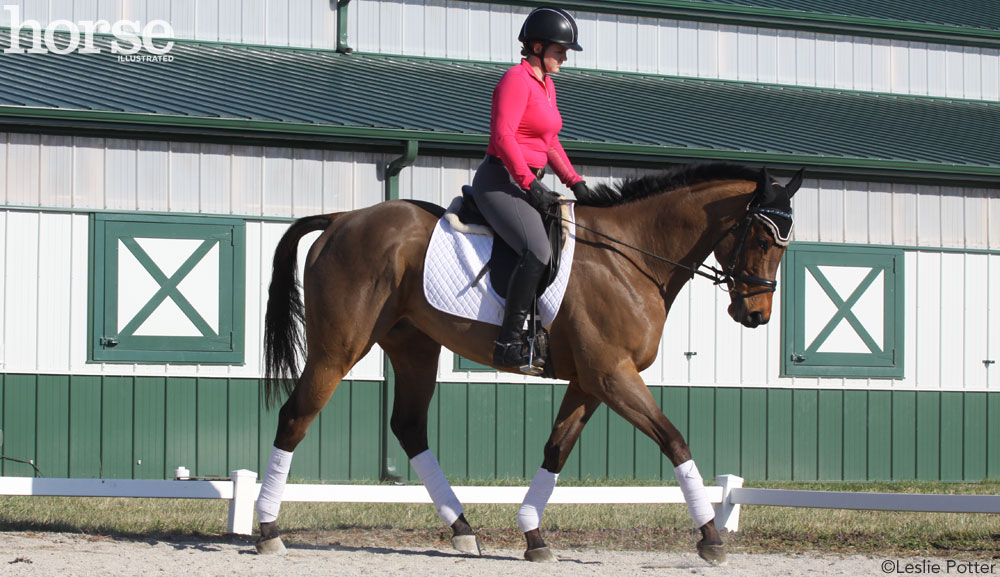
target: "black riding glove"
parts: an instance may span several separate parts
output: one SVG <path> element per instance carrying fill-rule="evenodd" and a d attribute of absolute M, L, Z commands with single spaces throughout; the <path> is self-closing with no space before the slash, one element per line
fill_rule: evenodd
<path fill-rule="evenodd" d="M 592 198 L 593 194 L 585 181 L 581 180 L 570 187 L 573 193 L 577 200 L 586 200 Z"/>
<path fill-rule="evenodd" d="M 549 214 L 553 212 L 553 209 L 559 205 L 559 196 L 536 178 L 530 184 L 527 194 L 529 202 L 536 210 L 543 214 Z"/>

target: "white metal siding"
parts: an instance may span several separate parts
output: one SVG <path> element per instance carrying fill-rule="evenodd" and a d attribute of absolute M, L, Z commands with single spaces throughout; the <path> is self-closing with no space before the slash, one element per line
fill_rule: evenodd
<path fill-rule="evenodd" d="M 582 12 L 576 12 L 584 52 L 570 54 L 567 66 L 586 68 L 895 93 L 1000 101 L 1000 50 L 872 38 Z M 337 29 L 335 0 L 123 0 L 5 0 L 4 5 L 19 5 L 23 19 L 38 20 L 43 26 L 53 20 L 140 20 L 162 19 L 171 23 L 178 38 L 319 48 L 335 48 Z M 519 58 L 518 31 L 530 7 L 449 0 L 352 0 L 348 16 L 349 44 L 358 51 L 513 63 Z M 0 25 L 9 25 L 9 15 L 1 12 Z"/>
<path fill-rule="evenodd" d="M 383 198 L 383 182 L 376 177 L 388 156 L 364 153 L 28 135 L 0 133 L 0 203 L 20 207 L 40 207 L 38 211 L 0 210 L 0 280 L 0 369 L 6 372 L 97 374 L 220 375 L 254 377 L 261 376 L 261 330 L 273 251 L 288 223 L 252 221 L 253 216 L 289 217 L 354 209 L 375 204 Z M 244 367 L 86 364 L 89 266 L 89 211 L 104 209 L 247 216 L 246 363 Z M 350 375 L 355 378 L 378 378 L 381 374 L 381 357 L 375 350 Z M 75 212 L 48 212 L 44 209 L 71 209 Z"/>
<path fill-rule="evenodd" d="M 106 20 L 113 23 L 119 20 L 139 21 L 141 27 L 156 19 L 168 21 L 174 29 L 175 38 L 331 49 L 336 47 L 337 33 L 336 0 L 69 0 L 4 0 L 3 6 L 19 6 L 22 21 L 35 20 L 43 27 L 53 20 L 67 20 L 73 22 Z M 0 26 L 9 26 L 11 22 L 9 13 L 0 9 Z"/>
<path fill-rule="evenodd" d="M 363 207 L 379 201 L 384 193 L 379 166 L 390 159 L 388 155 L 290 149 L 0 134 L 0 201 L 10 205 L 39 207 L 38 211 L 5 211 L 0 216 L 3 249 L 0 253 L 0 359 L 4 371 L 128 374 L 223 374 L 252 377 L 260 375 L 260 329 L 273 248 L 287 224 L 252 221 L 247 224 L 246 367 L 182 367 L 86 364 L 88 211 L 118 209 L 291 217 Z M 1000 194 L 995 190 L 807 179 L 795 198 L 795 240 L 884 245 L 921 246 L 928 250 L 906 252 L 905 379 L 897 381 L 854 379 L 780 379 L 780 286 L 769 326 L 753 330 L 740 328 L 727 315 L 728 296 L 700 278 L 681 291 L 666 324 L 659 358 L 643 375 L 650 384 L 770 385 L 812 387 L 997 390 L 999 368 L 987 369 L 982 360 L 1000 360 L 1000 256 L 939 252 L 934 248 L 1000 250 Z M 445 205 L 472 179 L 478 160 L 420 156 L 414 166 L 400 173 L 400 195 Z M 641 174 L 639 170 L 580 165 L 577 169 L 592 183 Z M 507 375 L 455 373 L 448 353 L 443 355 L 439 377 L 445 380 L 519 380 Z M 354 373 L 365 376 L 381 375 L 381 358 L 371 355 Z M 552 174 L 546 180 L 555 190 L 565 190 Z M 73 208 L 76 213 L 45 212 L 45 208 Z"/>
<path fill-rule="evenodd" d="M 581 12 L 576 12 L 583 52 L 570 52 L 567 67 L 574 67 L 759 82 L 1000 101 L 1000 50 L 828 34 Z M 353 0 L 348 22 L 350 43 L 357 51 L 507 62 L 519 59 L 518 31 L 530 8 L 497 4 L 436 0 Z"/>

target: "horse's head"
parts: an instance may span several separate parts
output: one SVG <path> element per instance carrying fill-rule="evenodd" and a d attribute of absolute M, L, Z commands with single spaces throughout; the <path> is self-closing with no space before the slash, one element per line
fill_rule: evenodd
<path fill-rule="evenodd" d="M 745 215 L 730 231 L 726 238 L 715 246 L 715 256 L 727 274 L 727 282 L 731 299 L 728 312 L 733 319 L 747 327 L 752 328 L 769 322 L 778 266 L 790 239 L 792 224 L 791 198 L 802 184 L 803 170 L 796 173 L 787 184 L 782 185 L 770 177 L 764 168 L 761 172 L 759 183 Z"/>

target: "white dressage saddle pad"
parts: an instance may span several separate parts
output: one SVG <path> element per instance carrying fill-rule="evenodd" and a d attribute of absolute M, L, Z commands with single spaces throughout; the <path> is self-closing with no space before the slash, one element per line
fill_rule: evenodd
<path fill-rule="evenodd" d="M 474 280 L 491 256 L 493 232 L 476 227 L 474 232 L 460 232 L 455 228 L 468 229 L 454 218 L 454 211 L 461 201 L 460 197 L 455 199 L 445 216 L 438 221 L 434 229 L 425 258 L 424 275 L 424 293 L 430 304 L 441 311 L 464 318 L 498 325 L 502 323 L 505 301 L 491 287 L 490 271 L 474 286 Z M 575 226 L 573 222 L 573 204 L 562 212 L 569 220 L 568 232 L 561 256 L 560 268 L 556 278 L 539 299 L 539 312 L 544 327 L 550 327 L 561 305 L 572 267 L 575 244 Z"/>

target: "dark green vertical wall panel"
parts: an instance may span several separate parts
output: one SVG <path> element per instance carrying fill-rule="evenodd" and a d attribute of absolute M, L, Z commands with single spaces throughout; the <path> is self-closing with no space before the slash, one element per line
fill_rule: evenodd
<path fill-rule="evenodd" d="M 279 410 L 284 400 L 280 401 L 270 408 L 267 407 L 267 404 L 262 398 L 259 405 L 259 412 L 258 416 L 259 426 L 259 436 L 258 457 L 261 469 L 259 472 L 259 477 L 263 476 L 266 470 L 274 444 L 277 428 Z"/>
<path fill-rule="evenodd" d="M 744 389 L 742 393 L 741 418 L 741 466 L 740 475 L 747 480 L 765 480 L 767 473 L 767 389 L 755 388 L 753 389 Z"/>
<path fill-rule="evenodd" d="M 260 390 L 259 380 L 251 379 L 233 379 L 229 382 L 228 399 L 228 458 L 227 471 L 243 469 L 254 471 L 262 476 L 258 455 L 259 435 L 258 429 Z"/>
<path fill-rule="evenodd" d="M 69 376 L 39 375 L 38 380 L 37 407 L 37 417 L 39 425 L 37 429 L 37 455 L 36 464 L 47 477 L 69 477 L 69 450 L 67 441 L 69 433 Z"/>
<path fill-rule="evenodd" d="M 769 389 L 768 394 L 768 401 L 767 413 L 768 417 L 767 468 L 767 478 L 775 480 L 787 480 L 792 478 L 792 391 L 787 389 Z"/>
<path fill-rule="evenodd" d="M 661 459 L 662 454 L 657 444 L 646 435 L 636 430 L 635 435 L 635 477 L 641 479 L 660 479 Z M 650 392 L 658 406 L 662 408 L 662 392 L 665 387 L 650 387 Z"/>
<path fill-rule="evenodd" d="M 963 393 L 955 392 L 944 392 L 941 397 L 941 481 L 955 481 L 962 480 L 964 472 L 963 467 L 963 461 L 964 453 L 962 445 L 962 440 L 964 432 L 964 418 Z"/>
<path fill-rule="evenodd" d="M 166 436 L 167 442 L 165 451 L 167 477 L 171 479 L 177 467 L 184 466 L 194 474 L 197 467 L 197 386 L 195 378 L 168 378 L 166 385 Z"/>
<path fill-rule="evenodd" d="M 688 442 L 692 455 L 702 476 L 708 480 L 716 476 L 715 463 L 715 389 L 706 387 L 695 387 L 690 390 L 689 401 L 689 428 L 690 432 Z"/>
<path fill-rule="evenodd" d="M 166 442 L 165 415 L 165 391 L 166 379 L 162 377 L 136 377 L 134 393 L 134 442 L 133 451 L 135 478 L 142 479 L 165 479 L 165 455 L 164 451 Z"/>
<path fill-rule="evenodd" d="M 613 478 L 635 478 L 635 454 L 636 428 L 618 414 L 609 412 L 608 431 L 608 477 Z"/>
<path fill-rule="evenodd" d="M 70 414 L 68 447 L 69 445 L 69 476 L 76 478 L 96 478 L 100 476 L 101 458 L 101 409 L 102 387 L 101 376 L 75 376 L 71 379 L 69 392 L 70 398 L 69 406 Z"/>
<path fill-rule="evenodd" d="M 664 387 L 661 393 L 662 399 L 662 410 L 667 417 L 687 441 L 689 437 L 689 413 L 690 387 Z M 673 463 L 663 455 L 661 459 L 661 478 L 668 480 L 675 480 Z"/>
<path fill-rule="evenodd" d="M 197 475 L 208 475 L 223 476 L 229 473 L 226 469 L 228 441 L 228 413 L 227 409 L 228 393 L 227 381 L 220 379 L 197 379 Z"/>
<path fill-rule="evenodd" d="M 818 478 L 818 390 L 794 390 L 793 398 L 793 480 L 814 480 Z"/>
<path fill-rule="evenodd" d="M 577 444 L 580 455 L 580 472 L 581 478 L 605 478 L 608 473 L 607 463 L 608 451 L 608 423 L 610 411 L 603 403 L 595 412 L 583 431 Z"/>
<path fill-rule="evenodd" d="M 892 478 L 898 480 L 911 480 L 916 478 L 916 393 L 912 391 L 893 391 L 892 396 Z"/>
<path fill-rule="evenodd" d="M 344 481 L 350 478 L 351 409 L 352 383 L 348 381 L 341 381 L 321 414 L 323 426 L 320 430 L 321 459 L 320 474 L 324 480 Z M 393 464 L 395 474 L 405 479 L 408 474 L 408 462 L 403 453 L 401 457 L 397 457 Z M 266 443 L 267 447 L 270 451 L 275 430 L 274 426 L 270 426 L 267 433 L 273 438 Z M 398 447 L 398 443 L 393 439 L 389 444 Z"/>
<path fill-rule="evenodd" d="M 919 480 L 935 481 L 940 479 L 940 425 L 941 395 L 937 392 L 926 392 L 916 395 L 916 475 Z"/>
<path fill-rule="evenodd" d="M 844 391 L 844 480 L 863 480 L 868 478 L 868 413 L 868 396 L 866 391 Z"/>
<path fill-rule="evenodd" d="M 462 383 L 440 383 L 437 388 L 441 419 L 439 423 L 438 456 L 442 469 L 449 478 L 467 478 L 469 474 L 468 460 L 469 448 L 469 385 Z"/>
<path fill-rule="evenodd" d="M 134 473 L 133 464 L 133 403 L 134 377 L 105 377 L 103 383 L 102 416 L 102 477 L 107 478 L 132 478 Z"/>
<path fill-rule="evenodd" d="M 892 445 L 892 399 L 890 391 L 873 391 L 868 394 L 868 473 L 870 479 L 877 480 L 890 480 L 892 473 L 891 469 L 892 463 L 891 453 Z"/>
<path fill-rule="evenodd" d="M 974 393 L 966 393 L 965 402 L 964 429 L 964 478 L 968 480 L 977 480 L 985 478 L 986 474 L 987 439 L 987 393 Z"/>
<path fill-rule="evenodd" d="M 553 414 L 556 405 L 552 386 L 548 384 L 525 385 L 525 402 L 524 461 L 525 475 L 528 479 L 533 477 L 538 469 L 542 465 L 544 445 L 551 433 L 552 425 L 554 421 Z"/>
<path fill-rule="evenodd" d="M 497 454 L 497 475 L 501 478 L 513 477 L 517 478 L 525 476 L 524 445 L 525 441 L 524 436 L 525 427 L 524 420 L 525 385 L 519 384 L 505 384 L 497 386 L 497 436 L 496 440 Z M 532 469 L 532 475 L 536 469 Z"/>
<path fill-rule="evenodd" d="M 352 387 L 351 408 L 352 412 L 351 429 L 351 479 L 377 479 L 381 475 L 382 467 L 379 461 L 382 424 L 379 414 L 381 410 L 381 382 L 373 381 L 355 381 Z"/>
<path fill-rule="evenodd" d="M 1000 394 L 972 392 L 859 391 L 656 387 L 650 393 L 688 440 L 706 480 L 720 473 L 738 473 L 748 479 L 911 479 L 976 480 L 1000 474 Z M 277 410 L 263 411 L 258 380 L 32 375 L 0 375 L 0 425 L 5 433 L 4 454 L 35 460 L 47 476 L 99 477 L 116 478 L 169 478 L 180 464 L 196 473 L 225 475 L 234 468 L 248 468 L 263 475 L 276 426 Z M 566 385 L 477 384 L 445 383 L 432 405 L 431 442 L 448 475 L 454 479 L 504 477 L 530 479 L 540 462 L 542 450 Z M 382 470 L 382 435 L 388 431 L 382 415 L 382 382 L 343 382 L 296 452 L 292 478 L 338 481 L 378 478 Z M 673 479 L 672 464 L 659 453 L 658 446 L 602 405 L 588 424 L 563 470 L 563 477 Z M 402 477 L 416 480 L 394 438 L 388 438 L 386 454 Z M 32 475 L 30 467 L 4 464 L 6 475 Z"/>
<path fill-rule="evenodd" d="M 842 391 L 824 391 L 820 390 L 818 400 L 818 479 L 823 480 L 840 480 L 844 477 L 843 464 L 843 431 L 844 421 L 843 417 L 844 399 Z"/>
<path fill-rule="evenodd" d="M 34 460 L 36 456 L 36 410 L 37 378 L 33 375 L 8 375 L 5 380 L 4 395 L 4 432 L 3 455 L 22 460 Z M 3 475 L 34 477 L 34 469 L 29 465 L 3 460 Z"/>
<path fill-rule="evenodd" d="M 993 479 L 1000 478 L 1000 393 L 992 393 L 988 395 L 988 425 L 987 448 L 988 453 L 987 474 L 989 478 Z"/>
<path fill-rule="evenodd" d="M 468 458 L 468 477 L 475 479 L 485 479 L 492 478 L 496 475 L 497 407 L 497 389 L 499 385 L 492 383 L 471 383 L 469 387 L 468 397 L 469 401 L 468 438 L 469 451 Z"/>
<path fill-rule="evenodd" d="M 730 474 L 739 475 L 741 468 L 740 441 L 741 427 L 741 390 L 734 388 L 719 388 L 716 392 L 715 435 L 715 468 L 716 474 Z"/>

